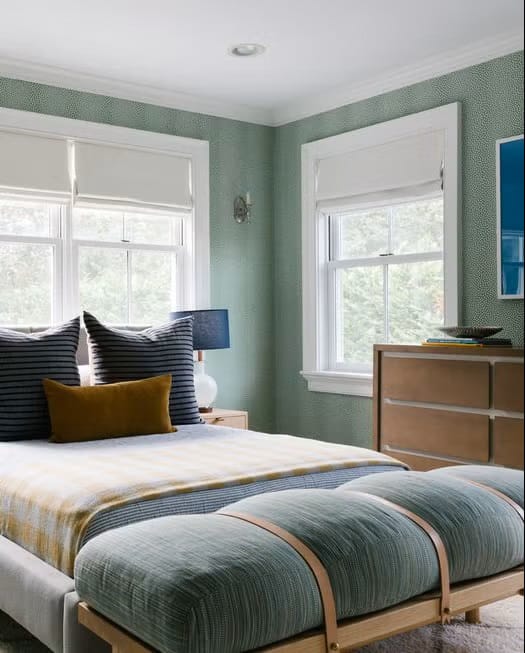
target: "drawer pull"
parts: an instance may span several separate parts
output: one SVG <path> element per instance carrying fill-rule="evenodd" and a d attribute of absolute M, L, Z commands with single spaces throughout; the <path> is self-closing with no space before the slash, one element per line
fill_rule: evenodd
<path fill-rule="evenodd" d="M 223 417 L 216 417 L 213 421 L 213 423 L 223 422 L 226 419 Z"/>

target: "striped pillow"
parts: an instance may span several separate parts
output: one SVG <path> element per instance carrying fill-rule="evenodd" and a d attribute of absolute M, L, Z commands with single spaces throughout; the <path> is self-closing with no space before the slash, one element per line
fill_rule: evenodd
<path fill-rule="evenodd" d="M 193 318 L 185 318 L 139 332 L 125 331 L 105 326 L 89 313 L 84 312 L 84 321 L 88 335 L 88 343 L 94 381 L 96 385 L 143 379 L 168 374 L 172 374 L 172 384 L 170 396 L 170 416 L 172 425 L 199 424 L 201 420 L 195 395 L 193 351 Z"/>
<path fill-rule="evenodd" d="M 50 422 L 46 399 L 42 383 L 42 378 L 49 378 L 70 386 L 80 385 L 80 379 L 76 359 L 80 327 L 80 317 L 40 333 L 27 334 L 0 328 L 0 441 L 11 441 L 37 439 L 46 439 L 50 437 Z"/>

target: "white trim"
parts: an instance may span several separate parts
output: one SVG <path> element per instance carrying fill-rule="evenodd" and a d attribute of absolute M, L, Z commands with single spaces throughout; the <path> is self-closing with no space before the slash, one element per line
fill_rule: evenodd
<path fill-rule="evenodd" d="M 71 71 L 60 67 L 48 66 L 10 58 L 0 58 L 0 76 L 17 79 L 116 98 L 196 113 L 269 126 L 273 126 L 273 114 L 271 110 L 259 107 L 251 106 L 183 93 L 159 87 L 122 81 L 110 78 Z"/>
<path fill-rule="evenodd" d="M 60 239 L 55 238 L 50 236 L 28 236 L 20 235 L 0 234 L 0 242 L 12 243 L 17 244 L 31 244 L 54 245 L 60 245 Z"/>
<path fill-rule="evenodd" d="M 207 141 L 133 129 L 10 109 L 0 108 L 0 129 L 51 136 L 83 141 L 132 147 L 191 157 L 191 178 L 194 203 L 193 211 L 194 229 L 193 227 L 192 257 L 194 264 L 194 296 L 187 308 L 207 308 L 210 304 L 210 284 L 209 171 L 209 142 Z"/>
<path fill-rule="evenodd" d="M 470 45 L 434 56 L 421 61 L 416 65 L 405 66 L 385 72 L 375 78 L 359 83 L 351 83 L 346 86 L 302 98 L 276 108 L 273 112 L 273 126 L 282 126 L 312 116 L 431 79 L 519 51 L 524 49 L 523 28 L 519 27 L 514 31 L 492 38 L 476 42 Z"/>
<path fill-rule="evenodd" d="M 332 260 L 327 264 L 331 270 L 354 268 L 355 267 L 367 267 L 411 263 L 439 261 L 443 259 L 443 251 L 437 251 L 435 252 L 425 252 L 410 254 L 402 254 L 398 255 L 390 254 L 387 255 L 348 259 Z"/>
<path fill-rule="evenodd" d="M 445 166 L 444 218 L 445 226 L 444 256 L 445 272 L 445 324 L 451 325 L 460 323 L 461 298 L 460 294 L 461 285 L 459 259 L 461 252 L 460 241 L 461 219 L 460 167 L 461 155 L 461 108 L 459 102 L 302 145 L 302 270 L 303 332 L 303 374 L 309 383 L 309 389 L 325 392 L 371 396 L 371 386 L 368 380 L 369 391 L 365 394 L 362 375 L 358 375 L 360 383 L 355 383 L 355 375 L 331 371 L 327 331 L 331 328 L 326 319 L 329 269 L 326 236 L 326 214 L 317 210 L 315 193 L 316 179 L 319 160 L 366 147 L 371 147 L 414 134 L 440 130 L 444 132 L 445 138 L 444 160 Z"/>
<path fill-rule="evenodd" d="M 209 218 L 210 212 L 210 172 L 209 145 L 208 141 L 197 141 L 206 145 L 196 148 L 192 157 L 192 169 L 191 176 L 194 218 L 192 259 L 194 267 L 194 288 L 195 292 L 194 303 L 196 309 L 209 309 L 211 296 L 210 281 L 210 222 Z"/>
<path fill-rule="evenodd" d="M 0 128 L 52 137 L 61 137 L 94 143 L 107 144 L 149 149 L 154 151 L 191 157 L 203 149 L 209 149 L 208 141 L 111 125 L 19 110 L 6 108 L 0 108 Z"/>
<path fill-rule="evenodd" d="M 309 391 L 339 394 L 366 397 L 373 397 L 373 374 L 365 374 L 347 373 L 331 371 L 301 371 L 301 375 L 306 379 Z"/>
<path fill-rule="evenodd" d="M 524 139 L 524 134 L 496 140 L 496 194 L 497 216 L 497 265 L 498 299 L 524 299 L 524 293 L 517 295 L 507 295 L 502 292 L 502 272 L 501 247 L 502 243 L 501 222 L 501 150 L 500 146 L 505 143 Z"/>
<path fill-rule="evenodd" d="M 166 245 L 138 243 L 140 242 L 135 243 L 124 241 L 109 241 L 81 239 L 73 238 L 73 243 L 75 247 L 105 249 L 117 249 L 127 251 L 158 252 L 175 254 L 179 254 L 182 249 L 183 251 L 183 246 L 179 245 Z"/>
<path fill-rule="evenodd" d="M 43 65 L 10 58 L 0 58 L 0 76 L 117 98 L 246 122 L 276 127 L 356 102 L 510 54 L 523 49 L 523 29 L 519 27 L 513 31 L 425 59 L 417 65 L 409 65 L 385 72 L 373 79 L 360 83 L 356 82 L 322 93 L 316 93 L 272 109 L 250 106 L 182 93 L 163 88 L 120 81 L 100 76 L 95 76 L 71 71 L 63 68 Z"/>

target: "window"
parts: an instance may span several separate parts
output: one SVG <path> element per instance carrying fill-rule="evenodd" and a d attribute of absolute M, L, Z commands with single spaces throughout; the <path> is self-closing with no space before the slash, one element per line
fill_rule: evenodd
<path fill-rule="evenodd" d="M 42 202 L 22 201 L 0 196 L 0 322 L 5 325 L 20 325 L 24 324 L 41 325 L 51 324 L 55 320 L 60 282 L 61 251 L 59 234 L 60 230 L 60 206 Z"/>
<path fill-rule="evenodd" d="M 60 321 L 65 314 L 88 310 L 107 322 L 115 324 L 145 325 L 164 322 L 172 308 L 185 305 L 184 280 L 192 271 L 187 269 L 188 256 L 184 246 L 188 233 L 187 216 L 170 213 L 150 213 L 94 208 L 73 208 L 71 213 L 69 205 L 25 200 L 0 194 L 0 313 L 1 323 L 6 326 L 45 325 Z M 63 299 L 71 296 L 71 311 L 67 311 Z"/>
<path fill-rule="evenodd" d="M 87 309 L 104 321 L 113 324 L 148 325 L 165 321 L 170 311 L 209 305 L 208 146 L 206 142 L 45 116 L 27 116 L 21 112 L 0 109 L 0 324 L 5 326 L 46 325 L 59 322 Z"/>
<path fill-rule="evenodd" d="M 329 216 L 330 250 L 328 269 L 328 314 L 333 317 L 333 333 L 329 335 L 332 345 L 330 369 L 371 373 L 371 354 L 374 342 L 417 342 L 435 333 L 436 327 L 444 322 L 443 205 L 442 196 L 385 206 L 337 213 Z"/>
<path fill-rule="evenodd" d="M 74 208 L 73 213 L 73 256 L 74 276 L 78 281 L 78 288 L 73 289 L 81 307 L 88 310 L 108 322 L 115 324 L 146 325 L 165 321 L 172 307 L 182 305 L 185 255 L 184 250 L 184 217 L 176 214 L 152 214 L 100 209 Z"/>
<path fill-rule="evenodd" d="M 439 335 L 439 326 L 458 322 L 458 187 L 457 176 L 459 156 L 458 105 L 444 107 L 303 146 L 303 373 L 310 390 L 367 396 L 372 395 L 373 347 L 375 343 L 418 343 L 430 336 Z"/>

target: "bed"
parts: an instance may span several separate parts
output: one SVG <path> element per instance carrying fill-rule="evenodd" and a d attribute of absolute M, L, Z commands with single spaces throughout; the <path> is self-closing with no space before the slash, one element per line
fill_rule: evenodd
<path fill-rule="evenodd" d="M 401 463 L 381 453 L 359 448 L 282 435 L 272 435 L 209 425 L 183 426 L 174 435 L 157 435 L 61 445 L 39 440 L 0 444 L 0 608 L 18 621 L 56 653 L 95 653 L 106 650 L 105 645 L 78 625 L 76 614 L 78 599 L 74 589 L 73 568 L 76 556 L 86 543 L 102 533 L 154 517 L 196 513 L 209 513 L 235 501 L 259 494 L 286 489 L 317 488 L 331 489 L 368 474 L 405 469 Z"/>

